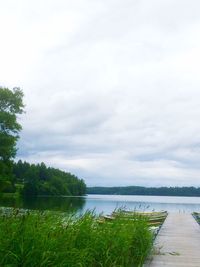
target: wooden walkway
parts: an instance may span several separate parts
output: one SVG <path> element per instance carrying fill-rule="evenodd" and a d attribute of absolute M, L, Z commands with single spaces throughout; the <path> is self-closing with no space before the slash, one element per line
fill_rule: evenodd
<path fill-rule="evenodd" d="M 155 247 L 152 255 L 149 260 L 144 266 L 147 267 L 160 267 L 164 266 L 169 267 L 200 267 L 200 227 L 192 216 L 191 214 L 183 213 L 174 213 L 169 214 L 162 227 L 155 241 Z"/>

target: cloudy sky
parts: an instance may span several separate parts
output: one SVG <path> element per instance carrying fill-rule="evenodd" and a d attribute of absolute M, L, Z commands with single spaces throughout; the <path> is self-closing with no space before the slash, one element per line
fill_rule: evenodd
<path fill-rule="evenodd" d="M 189 185 L 200 186 L 200 14 L 200 2 L 196 0 L 91 0 L 0 0 L 0 85 L 11 88 L 15 86 L 21 87 L 25 94 L 26 113 L 20 118 L 23 128 L 17 157 L 30 162 L 44 162 L 49 166 L 54 166 L 73 173 L 84 179 L 89 186 L 99 185 L 103 186 L 132 185 L 159 186 L 178 186 Z"/>

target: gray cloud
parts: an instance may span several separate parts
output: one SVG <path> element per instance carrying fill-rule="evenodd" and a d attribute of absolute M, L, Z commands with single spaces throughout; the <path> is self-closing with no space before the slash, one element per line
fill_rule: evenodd
<path fill-rule="evenodd" d="M 0 68 L 1 78 L 1 85 L 12 87 L 17 85 L 23 88 L 25 94 L 26 112 L 21 119 L 23 129 L 18 147 L 18 157 L 31 162 L 43 161 L 50 165 L 72 172 L 85 179 L 88 185 L 145 185 L 149 186 L 172 185 L 200 185 L 200 169 L 198 165 L 200 157 L 200 104 L 200 80 L 199 76 L 200 58 L 200 40 L 199 35 L 200 23 L 199 12 L 200 4 L 197 0 L 189 1 L 154 0 L 150 1 L 86 0 L 69 1 L 63 0 L 39 1 L 9 0 L 1 4 L 0 15 L 0 34 L 2 40 L 0 52 L 1 64 Z"/>

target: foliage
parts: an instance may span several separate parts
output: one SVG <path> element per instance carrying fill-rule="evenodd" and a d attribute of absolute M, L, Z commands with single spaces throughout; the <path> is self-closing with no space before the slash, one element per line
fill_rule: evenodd
<path fill-rule="evenodd" d="M 19 132 L 21 129 L 21 125 L 17 121 L 17 115 L 22 114 L 24 106 L 23 103 L 23 92 L 19 88 L 15 88 L 12 90 L 7 89 L 9 88 L 4 88 L 0 87 L 0 192 L 15 192 L 14 183 L 14 177 L 12 171 L 12 164 L 11 159 L 15 157 L 16 151 L 16 143 L 19 137 Z"/>
<path fill-rule="evenodd" d="M 151 187 L 132 186 L 129 186 L 125 187 L 91 187 L 87 188 L 87 193 L 90 194 L 105 194 L 126 195 L 147 195 L 166 196 L 200 196 L 200 188 L 190 187 L 159 187 L 161 188 Z"/>
<path fill-rule="evenodd" d="M 47 166 L 43 163 L 35 165 L 36 164 L 30 164 L 26 162 L 19 161 L 13 165 L 13 172 L 16 178 L 17 183 L 21 183 L 24 184 L 24 188 L 22 190 L 22 194 L 26 196 L 47 195 L 74 195 L 78 196 L 80 195 L 84 195 L 86 191 L 86 186 L 83 180 L 78 178 L 70 173 L 65 172 L 58 169 L 46 167 Z"/>
<path fill-rule="evenodd" d="M 0 216 L 0 266 L 43 267 L 53 266 L 74 267 L 119 267 L 142 266 L 143 263 L 152 246 L 152 235 L 149 230 L 145 219 L 136 216 L 134 220 L 130 221 L 116 220 L 113 223 L 107 222 L 100 224 L 95 216 L 90 211 L 78 218 L 71 216 L 66 217 L 58 214 L 32 212 L 20 215 L 18 210 L 11 214 L 6 216 Z"/>
<path fill-rule="evenodd" d="M 5 88 L 0 87 L 0 160 L 5 162 L 14 157 L 16 153 L 16 143 L 19 137 L 18 133 L 21 129 L 21 125 L 17 122 L 17 116 L 18 114 L 22 114 L 24 106 L 23 103 L 23 93 L 20 88 L 15 88 L 12 90 Z"/>

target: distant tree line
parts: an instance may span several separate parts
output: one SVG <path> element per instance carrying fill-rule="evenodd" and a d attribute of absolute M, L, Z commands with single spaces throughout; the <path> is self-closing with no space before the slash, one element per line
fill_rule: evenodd
<path fill-rule="evenodd" d="M 145 195 L 164 196 L 200 196 L 200 188 L 192 187 L 158 187 L 160 188 L 152 187 L 131 186 L 126 186 L 128 187 L 88 187 L 86 192 L 88 193 L 86 194 L 104 194 L 125 195 Z"/>
<path fill-rule="evenodd" d="M 86 194 L 86 186 L 83 180 L 78 178 L 74 175 L 70 173 L 62 171 L 58 169 L 47 167 L 44 163 L 38 164 L 30 164 L 26 162 L 19 161 L 13 164 L 13 173 L 16 179 L 16 183 L 22 184 L 23 186 L 22 190 L 22 194 L 26 196 L 35 195 L 69 195 L 74 196 L 74 195 L 78 196 Z"/>
<path fill-rule="evenodd" d="M 84 180 L 78 178 L 74 175 L 70 173 L 59 170 L 59 169 L 47 167 L 44 163 L 38 164 L 31 164 L 27 162 L 22 162 L 20 159 L 17 163 L 13 162 L 10 162 L 9 171 L 8 170 L 9 176 L 4 176 L 4 180 L 0 178 L 0 193 L 14 193 L 17 191 L 22 195 L 26 197 L 30 196 L 45 195 L 59 195 L 80 196 L 86 194 L 86 186 Z"/>

